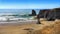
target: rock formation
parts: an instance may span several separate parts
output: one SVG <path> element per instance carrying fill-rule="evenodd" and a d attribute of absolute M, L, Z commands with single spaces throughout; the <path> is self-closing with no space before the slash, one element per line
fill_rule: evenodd
<path fill-rule="evenodd" d="M 53 9 L 46 9 L 40 10 L 39 14 L 39 18 L 45 18 L 49 21 L 54 21 L 56 19 L 60 19 L 60 8 L 55 8 Z"/>
<path fill-rule="evenodd" d="M 56 9 L 51 9 L 49 12 L 48 18 L 46 19 L 51 20 L 60 19 L 60 8 L 54 8 Z"/>
<path fill-rule="evenodd" d="M 32 10 L 32 15 L 35 16 L 36 16 L 36 14 L 35 10 Z"/>
<path fill-rule="evenodd" d="M 51 21 L 55 19 L 54 14 L 55 14 L 54 11 L 53 11 L 50 9 L 42 9 L 44 10 L 40 10 L 39 15 L 40 18 L 45 18 L 49 21 Z"/>
<path fill-rule="evenodd" d="M 50 9 L 44 9 L 39 11 L 40 18 L 46 18 L 48 16 Z"/>
<path fill-rule="evenodd" d="M 60 19 L 60 8 L 56 8 L 54 9 L 55 13 L 56 19 Z"/>
<path fill-rule="evenodd" d="M 35 10 L 32 10 L 32 13 L 28 16 L 36 16 L 36 14 Z"/>

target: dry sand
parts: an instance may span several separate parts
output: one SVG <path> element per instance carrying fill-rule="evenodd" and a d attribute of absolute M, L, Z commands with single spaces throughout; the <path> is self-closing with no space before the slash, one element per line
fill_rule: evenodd
<path fill-rule="evenodd" d="M 0 26 L 0 34 L 60 34 L 60 20 L 52 21 L 48 21 L 42 20 L 41 23 L 43 24 L 31 24 L 19 25 L 12 25 L 4 26 Z"/>

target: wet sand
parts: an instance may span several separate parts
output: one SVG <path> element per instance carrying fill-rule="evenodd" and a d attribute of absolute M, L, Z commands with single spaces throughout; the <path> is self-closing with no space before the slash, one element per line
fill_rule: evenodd
<path fill-rule="evenodd" d="M 37 20 L 29 20 L 25 21 L 4 21 L 6 22 L 0 21 L 0 26 L 6 26 L 13 25 L 11 26 L 16 25 L 20 25 L 31 24 L 36 24 L 37 22 Z"/>

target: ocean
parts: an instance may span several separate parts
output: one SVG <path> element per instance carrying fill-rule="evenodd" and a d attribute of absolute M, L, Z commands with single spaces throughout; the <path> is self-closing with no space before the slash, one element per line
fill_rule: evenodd
<path fill-rule="evenodd" d="M 32 13 L 32 9 L 0 9 L 0 21 L 5 20 L 7 20 L 8 17 L 9 19 L 12 18 L 10 19 L 17 18 L 25 18 L 23 19 L 27 18 L 28 18 L 28 19 L 33 17 L 34 16 L 29 16 L 27 15 Z M 40 9 L 34 9 L 38 15 L 38 12 L 39 14 Z"/>
<path fill-rule="evenodd" d="M 18 14 L 31 14 L 32 10 L 32 9 L 0 9 L 0 13 L 7 13 Z M 40 9 L 34 9 L 36 11 L 37 15 Z"/>

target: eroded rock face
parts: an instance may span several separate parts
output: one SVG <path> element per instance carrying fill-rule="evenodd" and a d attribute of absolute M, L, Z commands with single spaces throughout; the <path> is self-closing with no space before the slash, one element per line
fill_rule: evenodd
<path fill-rule="evenodd" d="M 60 8 L 55 8 L 54 11 L 55 11 L 56 19 L 60 19 Z"/>
<path fill-rule="evenodd" d="M 56 9 L 51 9 L 51 11 L 49 11 L 49 14 L 47 20 L 49 17 L 49 21 L 50 20 L 60 19 L 60 8 L 54 8 Z"/>
<path fill-rule="evenodd" d="M 40 18 L 45 18 L 49 21 L 54 21 L 56 19 L 60 19 L 60 8 L 56 8 L 54 9 L 46 9 L 40 10 L 39 15 L 38 13 L 39 17 Z"/>
<path fill-rule="evenodd" d="M 48 16 L 50 9 L 44 9 L 39 11 L 40 18 L 46 18 Z"/>

